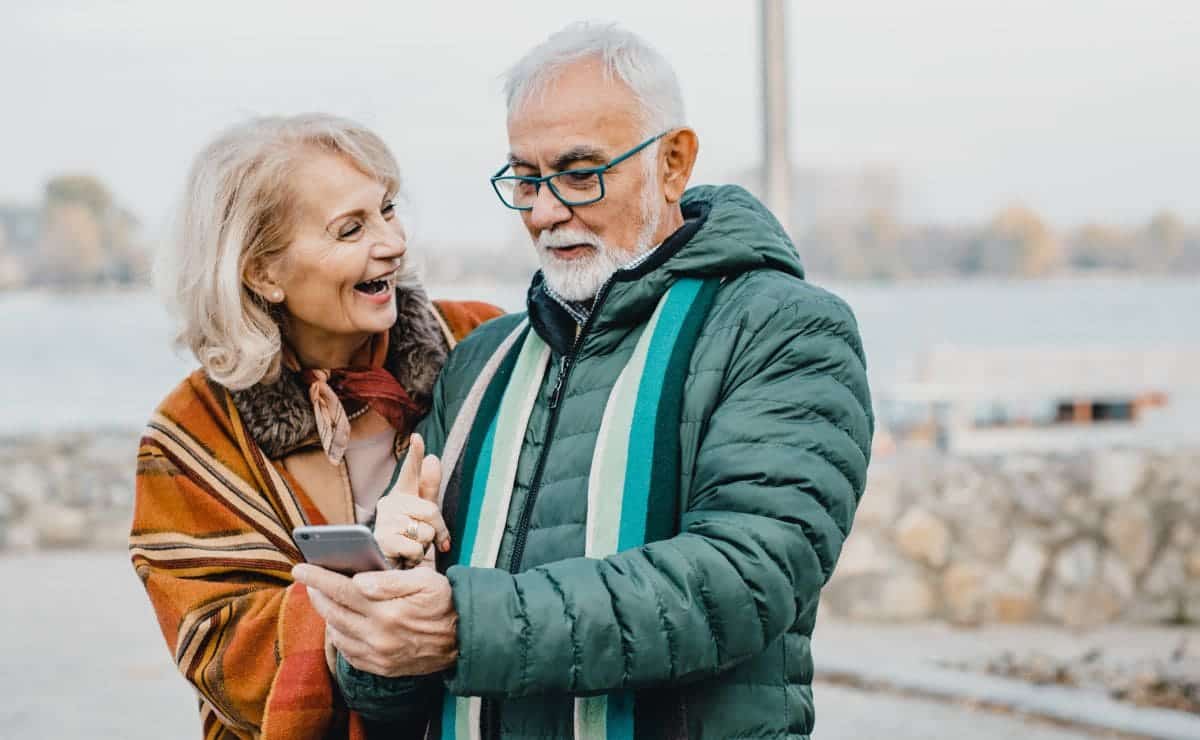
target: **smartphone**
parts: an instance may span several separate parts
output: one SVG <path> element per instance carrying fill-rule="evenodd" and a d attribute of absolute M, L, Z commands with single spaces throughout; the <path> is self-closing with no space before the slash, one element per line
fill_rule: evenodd
<path fill-rule="evenodd" d="M 301 526 L 294 529 L 291 536 L 307 562 L 347 575 L 352 575 L 359 572 L 392 569 L 391 565 L 380 549 L 371 530 L 361 524 L 347 525 L 319 525 Z"/>

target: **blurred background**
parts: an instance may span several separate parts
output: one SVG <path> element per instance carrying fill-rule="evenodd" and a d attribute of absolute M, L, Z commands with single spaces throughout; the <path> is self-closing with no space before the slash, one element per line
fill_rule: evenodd
<path fill-rule="evenodd" d="M 848 299 L 862 326 L 879 423 L 870 486 L 825 601 L 818 637 L 818 737 L 1093 737 L 1116 731 L 1147 737 L 1198 737 L 1200 724 L 1200 359 L 1200 94 L 1200 5 L 1192 0 L 1011 0 L 1005 3 L 909 0 L 584 3 L 210 2 L 195 4 L 10 0 L 0 5 L 0 375 L 0 571 L 11 585 L 1 607 L 0 678 L 1 737 L 177 737 L 198 729 L 188 688 L 174 670 L 125 554 L 137 435 L 155 405 L 196 363 L 170 347 L 171 326 L 147 279 L 154 250 L 171 238 L 171 219 L 191 157 L 221 129 L 252 115 L 326 111 L 355 118 L 382 134 L 401 162 L 410 246 L 433 297 L 481 299 L 518 311 L 536 259 L 518 219 L 497 201 L 486 180 L 507 154 L 500 74 L 527 49 L 570 21 L 615 20 L 648 39 L 675 64 L 701 148 L 694 183 L 740 183 L 767 201 L 792 235 L 811 279 Z M 963 700 L 1020 710 L 1015 716 L 967 708 Z"/>

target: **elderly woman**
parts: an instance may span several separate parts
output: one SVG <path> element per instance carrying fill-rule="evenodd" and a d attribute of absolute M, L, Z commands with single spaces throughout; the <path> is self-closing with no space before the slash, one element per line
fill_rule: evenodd
<path fill-rule="evenodd" d="M 350 122 L 325 115 L 257 119 L 231 129 L 198 155 L 188 180 L 178 240 L 165 252 L 159 282 L 181 325 L 179 339 L 202 365 L 165 398 L 148 423 L 138 454 L 136 504 L 130 543 L 133 563 L 149 595 L 166 641 L 181 672 L 197 691 L 205 738 L 311 738 L 364 736 L 363 722 L 344 708 L 328 669 L 324 626 L 302 585 L 292 583 L 290 568 L 302 559 L 289 534 L 301 524 L 367 522 L 388 485 L 413 427 L 428 408 L 433 383 L 450 348 L 471 329 L 500 312 L 483 303 L 432 303 L 405 269 L 406 237 L 393 205 L 399 183 L 396 161 L 378 136 Z"/>

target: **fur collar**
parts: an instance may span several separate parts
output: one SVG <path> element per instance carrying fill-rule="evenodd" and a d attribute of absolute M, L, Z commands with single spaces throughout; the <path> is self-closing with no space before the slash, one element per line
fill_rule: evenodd
<path fill-rule="evenodd" d="M 447 341 L 428 298 L 417 280 L 410 275 L 399 280 L 396 291 L 397 320 L 390 331 L 388 352 L 385 365 L 418 404 L 427 405 L 431 399 L 432 388 L 448 353 Z M 296 373 L 283 369 L 277 381 L 260 383 L 247 389 L 230 392 L 246 429 L 268 458 L 275 459 L 286 455 L 316 437 L 315 417 L 307 393 Z"/>

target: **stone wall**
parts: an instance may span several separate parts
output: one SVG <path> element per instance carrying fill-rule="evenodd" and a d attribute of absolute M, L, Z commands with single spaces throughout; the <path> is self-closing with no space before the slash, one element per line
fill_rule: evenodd
<path fill-rule="evenodd" d="M 114 431 L 57 435 L 17 439 L 0 437 L 0 550 L 28 550 L 46 548 L 126 547 L 132 510 L 138 432 Z"/>
<path fill-rule="evenodd" d="M 1108 450 L 1073 454 L 965 458 L 912 456 L 881 460 L 872 465 L 868 486 L 833 579 L 825 590 L 822 607 L 844 617 L 877 620 L 911 620 L 941 618 L 957 623 L 1049 621 L 1079 627 L 1115 621 L 1146 622 L 1200 622 L 1200 456 L 1195 451 L 1155 452 Z"/>
<path fill-rule="evenodd" d="M 1106 451 L 1061 455 L 974 458 L 904 455 L 877 460 L 834 578 L 824 591 L 823 608 L 843 617 L 876 620 L 946 619 L 958 623 L 1049 621 L 1081 627 L 1111 621 L 1200 621 L 1200 454 Z M 110 431 L 19 439 L 0 439 L 0 551 L 51 548 L 125 548 L 133 500 L 137 431 Z"/>

